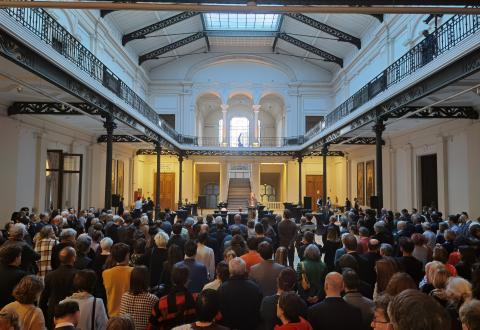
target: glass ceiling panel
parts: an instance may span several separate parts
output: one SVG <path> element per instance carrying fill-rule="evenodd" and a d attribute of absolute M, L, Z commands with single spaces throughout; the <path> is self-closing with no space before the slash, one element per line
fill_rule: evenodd
<path fill-rule="evenodd" d="M 249 31 L 277 31 L 279 26 L 280 18 L 280 14 L 256 14 L 234 13 L 203 13 L 206 30 Z"/>

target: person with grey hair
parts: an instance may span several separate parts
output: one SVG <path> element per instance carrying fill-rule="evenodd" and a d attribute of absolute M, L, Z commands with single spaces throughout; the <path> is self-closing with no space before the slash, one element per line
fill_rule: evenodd
<path fill-rule="evenodd" d="M 246 225 L 242 224 L 242 219 L 241 214 L 235 214 L 233 219 L 235 223 L 229 226 L 229 230 L 231 231 L 233 226 L 237 226 L 240 229 L 241 233 L 241 235 L 245 238 L 243 239 L 247 239 L 248 235 L 248 229 Z"/>
<path fill-rule="evenodd" d="M 221 324 L 226 326 L 232 329 L 247 330 L 256 328 L 260 320 L 259 313 L 262 296 L 259 286 L 251 280 L 246 278 L 246 263 L 240 258 L 237 257 L 229 261 L 229 266 L 230 278 L 220 286 L 218 291 L 220 302 L 220 310 L 222 317 Z"/>
<path fill-rule="evenodd" d="M 426 239 L 426 245 L 430 247 L 433 251 L 434 246 L 435 248 L 436 240 L 436 234 L 432 231 L 432 227 L 430 222 L 425 222 L 421 224 L 423 229 L 424 230 L 423 235 Z"/>
<path fill-rule="evenodd" d="M 150 269 L 150 286 L 154 287 L 159 284 L 160 279 L 163 271 L 164 266 L 164 262 L 166 262 L 168 253 L 167 246 L 168 241 L 169 237 L 164 231 L 160 230 L 154 237 L 155 246 L 151 249 L 149 271 Z"/>
<path fill-rule="evenodd" d="M 394 251 L 392 245 L 386 243 L 382 243 L 380 246 L 380 255 L 383 257 L 392 257 Z"/>
<path fill-rule="evenodd" d="M 327 273 L 327 265 L 321 261 L 321 253 L 318 247 L 314 244 L 311 244 L 306 247 L 304 254 L 304 260 L 297 265 L 297 276 L 300 281 L 298 291 L 300 296 L 306 301 L 308 305 L 312 305 L 316 303 L 324 297 L 323 286 L 325 277 Z"/>
<path fill-rule="evenodd" d="M 27 232 L 24 223 L 17 223 L 10 226 L 8 234 L 9 234 L 8 240 L 1 247 L 14 246 L 19 246 L 22 250 L 21 264 L 19 268 L 30 274 L 36 274 L 38 270 L 37 268 L 36 261 L 40 260 L 40 255 L 32 249 L 30 245 L 25 242 L 24 238 Z"/>
<path fill-rule="evenodd" d="M 52 250 L 52 259 L 51 257 L 52 270 L 53 270 L 57 269 L 60 265 L 59 254 L 62 249 L 66 247 L 75 247 L 76 239 L 77 234 L 75 230 L 71 228 L 66 228 L 61 231 L 61 232 L 59 236 L 59 240 L 60 240 L 59 244 L 55 245 Z"/>
<path fill-rule="evenodd" d="M 374 230 L 375 234 L 371 237 L 376 239 L 381 243 L 387 243 L 393 246 L 394 244 L 394 239 L 392 234 L 388 229 L 385 222 L 383 221 L 376 221 L 374 225 Z"/>
<path fill-rule="evenodd" d="M 90 250 L 90 246 L 92 241 L 91 237 L 86 234 L 81 234 L 77 239 L 75 249 L 76 247 L 77 257 L 74 266 L 74 268 L 80 270 L 88 268 L 91 268 L 92 260 L 88 255 Z"/>

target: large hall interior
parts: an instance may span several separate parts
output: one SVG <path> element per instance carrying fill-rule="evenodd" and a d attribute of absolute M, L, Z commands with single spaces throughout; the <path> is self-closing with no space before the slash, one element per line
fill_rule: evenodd
<path fill-rule="evenodd" d="M 0 1 L 0 194 L 0 277 L 10 279 L 0 290 L 0 320 L 14 329 L 131 329 L 168 329 L 190 322 L 198 329 L 390 329 L 480 329 L 480 189 L 480 8 L 475 1 L 314 0 L 144 1 Z M 191 306 L 182 306 L 182 318 L 162 315 L 171 298 L 170 292 L 183 292 L 172 279 L 179 272 L 171 246 L 181 246 L 180 264 L 206 249 L 214 254 L 214 265 L 206 265 L 205 252 L 195 260 L 208 271 L 208 281 L 220 281 L 204 290 L 191 288 L 201 282 L 199 270 L 188 264 L 185 300 L 200 298 Z M 75 293 L 74 282 L 96 283 L 93 290 L 80 289 L 100 299 L 104 318 L 97 322 L 83 299 L 76 307 L 61 301 Z M 288 274 L 252 275 L 254 265 L 269 261 L 295 271 L 295 288 L 277 290 L 277 276 L 288 282 Z M 17 297 L 22 287 L 42 286 L 43 292 L 28 305 Z M 224 319 L 199 320 L 200 309 L 215 306 Z M 16 304 L 31 306 L 39 324 L 29 325 Z M 128 301 L 141 293 L 147 307 L 137 311 Z M 384 293 L 391 278 L 406 286 L 397 292 Z M 79 272 L 92 268 L 96 279 L 87 273 L 57 272 L 66 263 Z M 432 281 L 437 270 L 449 278 L 438 289 Z M 340 297 L 351 305 L 333 308 L 331 297 Z M 369 301 L 351 302 L 347 296 L 355 291 Z M 241 276 L 250 280 L 233 289 L 233 279 Z M 257 288 L 263 296 L 258 302 L 248 294 Z M 403 260 L 413 254 L 420 269 Z M 354 254 L 353 265 L 346 259 L 339 263 L 342 255 Z M 370 285 L 372 290 L 360 291 L 358 281 Z M 265 316 L 264 302 L 276 310 Z M 54 288 L 58 280 L 65 279 L 64 289 Z M 148 285 L 142 289 L 141 276 L 147 276 Z"/>

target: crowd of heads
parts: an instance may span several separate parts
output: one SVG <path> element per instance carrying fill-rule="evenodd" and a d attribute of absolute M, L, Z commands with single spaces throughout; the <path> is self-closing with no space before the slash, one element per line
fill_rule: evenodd
<path fill-rule="evenodd" d="M 190 322 L 241 329 L 256 326 L 269 328 L 295 324 L 299 330 L 307 324 L 315 329 L 323 327 L 317 315 L 337 298 L 349 304 L 344 317 L 352 320 L 361 315 L 357 329 L 421 329 L 480 329 L 480 222 L 464 212 L 444 218 L 440 211 L 430 208 L 401 212 L 366 210 L 352 208 L 336 215 L 327 213 L 309 214 L 295 220 L 288 210 L 281 216 L 253 219 L 243 224 L 241 215 L 235 215 L 231 224 L 222 216 L 200 216 L 177 219 L 174 213 L 161 211 L 154 220 L 152 212 L 142 213 L 126 211 L 119 215 L 91 209 L 77 213 L 74 209 L 58 212 L 36 214 L 24 209 L 13 214 L 0 239 L 0 275 L 8 279 L 9 284 L 0 286 L 3 308 L 0 312 L 0 327 L 17 329 L 25 326 L 22 316 L 12 310 L 11 303 L 37 307 L 45 328 L 52 329 L 58 324 L 81 324 L 87 312 L 80 297 L 97 297 L 103 308 L 104 318 L 101 328 L 116 329 L 164 329 Z M 241 288 L 242 300 L 253 308 L 247 321 L 240 317 L 242 306 L 227 307 Z M 181 310 L 181 317 L 169 319 L 161 316 L 164 309 L 171 311 Z M 51 285 L 52 277 L 65 275 L 61 289 Z M 145 306 L 129 305 L 129 296 L 145 299 Z M 277 267 L 275 272 L 258 271 L 263 267 Z M 343 322 L 340 317 L 335 323 L 341 330 Z M 266 308 L 273 300 L 274 310 Z"/>

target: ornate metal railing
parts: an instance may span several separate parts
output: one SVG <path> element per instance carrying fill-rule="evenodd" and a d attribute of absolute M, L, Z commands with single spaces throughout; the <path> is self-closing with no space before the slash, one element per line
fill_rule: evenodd
<path fill-rule="evenodd" d="M 239 143 L 231 143 L 227 140 L 227 144 L 223 144 L 219 137 L 198 137 L 195 141 L 197 146 L 216 147 L 263 147 L 267 148 L 274 147 L 280 147 L 300 145 L 304 143 L 304 139 L 303 136 L 298 136 L 294 137 L 260 137 L 257 142 L 254 138 L 249 137 L 248 141 L 243 140 L 241 146 L 236 145 Z M 237 142 L 236 140 L 232 142 Z"/>
<path fill-rule="evenodd" d="M 5 8 L 1 9 L 23 26 L 27 28 L 42 40 L 91 77 L 99 82 L 158 127 L 171 137 L 180 142 L 182 135 L 178 133 L 172 128 L 139 96 L 117 76 L 101 61 L 83 45 L 48 13 L 44 10 L 40 8 Z"/>
<path fill-rule="evenodd" d="M 325 123 L 321 122 L 308 131 L 305 135 L 307 140 L 318 134 L 322 130 L 331 126 L 354 111 L 361 106 L 371 100 L 379 94 L 412 74 L 442 54 L 454 47 L 460 42 L 480 30 L 480 15 L 455 15 L 430 34 L 369 82 L 326 116 Z"/>

